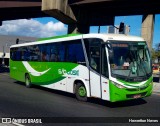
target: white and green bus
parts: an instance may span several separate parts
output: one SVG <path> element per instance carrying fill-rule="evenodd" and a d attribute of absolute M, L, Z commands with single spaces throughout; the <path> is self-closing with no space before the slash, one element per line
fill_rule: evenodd
<path fill-rule="evenodd" d="M 10 47 L 10 77 L 18 81 L 25 82 L 26 86 L 29 87 L 33 85 L 38 85 L 49 88 L 63 91 L 75 94 L 78 100 L 86 101 L 88 97 L 94 97 L 113 102 L 141 98 L 145 97 L 150 96 L 152 92 L 153 82 L 150 54 L 148 49 L 147 44 L 143 38 L 139 37 L 125 35 L 115 34 L 72 34 L 68 35 L 41 39 L 35 42 L 26 43 L 14 45 Z"/>

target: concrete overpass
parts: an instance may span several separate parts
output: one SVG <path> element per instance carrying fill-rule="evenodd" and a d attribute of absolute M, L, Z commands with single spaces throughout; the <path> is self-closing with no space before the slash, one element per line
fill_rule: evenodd
<path fill-rule="evenodd" d="M 142 24 L 142 36 L 146 39 L 150 46 L 151 48 L 152 43 L 154 24 L 155 14 L 159 14 L 160 12 L 160 4 L 159 0 L 0 0 L 0 21 L 7 20 L 15 19 L 30 18 L 38 17 L 51 16 L 57 19 L 66 24 L 68 24 L 68 33 L 75 32 L 87 33 L 89 32 L 89 28 L 90 26 L 113 25 L 115 16 L 139 15 L 143 15 Z"/>
<path fill-rule="evenodd" d="M 42 10 L 46 13 L 69 25 L 68 28 L 68 33 L 75 32 L 88 33 L 89 31 L 89 26 L 113 25 L 115 16 L 139 15 L 143 15 L 142 24 L 142 29 L 141 33 L 142 37 L 146 39 L 150 48 L 152 47 L 152 43 L 154 27 L 155 14 L 159 14 L 160 12 L 160 4 L 159 0 L 108 0 L 42 0 Z"/>
<path fill-rule="evenodd" d="M 48 16 L 48 15 L 42 12 L 41 9 L 41 4 L 42 4 L 41 0 L 0 0 L 0 24 L 2 24 L 2 21 L 7 20 L 23 19 L 27 19 L 37 17 L 43 17 Z"/>

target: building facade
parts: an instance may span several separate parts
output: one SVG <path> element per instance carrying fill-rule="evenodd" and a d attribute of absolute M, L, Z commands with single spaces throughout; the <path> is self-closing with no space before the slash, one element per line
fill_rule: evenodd
<path fill-rule="evenodd" d="M 10 46 L 16 44 L 17 39 L 19 39 L 19 43 L 23 43 L 30 42 L 37 40 L 37 38 L 31 37 L 16 36 L 1 35 L 0 36 L 0 65 L 4 65 L 9 66 L 10 51 Z"/>
<path fill-rule="evenodd" d="M 108 29 L 108 33 L 119 34 L 127 34 L 128 35 L 130 31 L 130 26 L 126 25 L 124 25 L 124 30 L 121 32 L 119 32 L 119 26 L 109 26 Z"/>

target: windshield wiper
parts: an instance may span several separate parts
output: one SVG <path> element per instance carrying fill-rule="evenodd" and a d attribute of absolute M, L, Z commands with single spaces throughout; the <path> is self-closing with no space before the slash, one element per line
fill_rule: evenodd
<path fill-rule="evenodd" d="M 130 76 L 132 69 L 130 69 L 129 74 L 126 78 L 125 81 L 127 81 Z"/>

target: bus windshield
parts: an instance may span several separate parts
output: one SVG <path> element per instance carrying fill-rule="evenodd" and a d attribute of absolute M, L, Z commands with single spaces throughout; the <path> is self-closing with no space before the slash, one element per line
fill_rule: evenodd
<path fill-rule="evenodd" d="M 111 75 L 114 77 L 122 79 L 128 81 L 137 82 L 145 80 L 150 77 L 152 72 L 151 65 L 151 61 L 149 51 L 145 42 L 121 42 L 117 41 L 119 42 L 111 42 L 111 46 L 110 50 L 112 50 L 112 60 L 110 63 L 111 71 Z"/>

